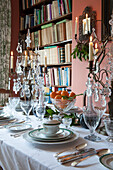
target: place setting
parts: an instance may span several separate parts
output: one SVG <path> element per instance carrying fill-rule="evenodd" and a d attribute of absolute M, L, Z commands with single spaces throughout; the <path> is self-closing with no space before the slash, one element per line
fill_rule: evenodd
<path fill-rule="evenodd" d="M 32 143 L 41 144 L 62 144 L 71 142 L 77 139 L 78 138 L 78 134 L 72 133 L 74 132 L 69 129 L 64 128 L 60 128 L 60 121 L 56 120 L 48 120 L 43 123 L 43 128 L 33 129 L 35 130 L 30 131 L 23 136 L 26 140 Z"/>

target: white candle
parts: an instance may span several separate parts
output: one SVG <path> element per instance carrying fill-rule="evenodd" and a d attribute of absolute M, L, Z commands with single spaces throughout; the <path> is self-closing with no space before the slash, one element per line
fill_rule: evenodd
<path fill-rule="evenodd" d="M 93 47 L 92 36 L 90 36 L 89 49 L 89 61 L 92 61 L 93 59 Z"/>
<path fill-rule="evenodd" d="M 97 44 L 96 42 L 95 44 L 95 55 L 96 55 L 98 51 Z"/>
<path fill-rule="evenodd" d="M 83 35 L 85 35 L 86 24 L 86 20 L 84 18 L 83 23 Z"/>
<path fill-rule="evenodd" d="M 88 34 L 88 14 L 86 14 L 86 31 Z"/>
<path fill-rule="evenodd" d="M 13 69 L 13 51 L 11 51 L 11 63 L 10 68 Z"/>
<path fill-rule="evenodd" d="M 75 23 L 75 35 L 77 35 L 77 21 L 78 23 L 77 18 L 76 16 Z"/>
<path fill-rule="evenodd" d="M 25 50 L 25 67 L 27 67 L 27 52 Z"/>
<path fill-rule="evenodd" d="M 45 67 L 47 67 L 47 56 L 45 56 Z"/>

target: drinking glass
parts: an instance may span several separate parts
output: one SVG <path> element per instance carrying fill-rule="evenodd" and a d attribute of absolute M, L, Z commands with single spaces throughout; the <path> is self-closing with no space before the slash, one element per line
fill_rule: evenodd
<path fill-rule="evenodd" d="M 44 116 L 46 111 L 46 105 L 44 103 L 43 105 L 39 103 L 38 105 L 37 103 L 36 110 L 36 115 L 38 118 L 38 120 L 43 121 Z"/>
<path fill-rule="evenodd" d="M 94 109 L 92 112 L 88 110 L 84 110 L 83 113 L 83 117 L 86 124 L 90 131 L 90 135 L 84 137 L 84 138 L 89 140 L 92 141 L 100 141 L 101 139 L 101 138 L 95 135 L 95 130 L 97 127 L 99 123 L 101 116 L 100 112 L 97 110 L 95 111 Z"/>
<path fill-rule="evenodd" d="M 18 97 L 9 97 L 9 108 L 11 109 L 11 113 L 13 116 L 16 112 L 16 110 L 15 110 L 18 104 L 19 104 L 20 98 Z"/>
<path fill-rule="evenodd" d="M 26 121 L 29 122 L 30 122 L 30 120 L 29 115 L 32 109 L 31 101 L 21 101 L 20 104 L 21 108 L 24 112 L 26 115 Z"/>
<path fill-rule="evenodd" d="M 62 120 L 62 122 L 65 126 L 65 127 L 69 129 L 72 122 L 72 118 L 68 118 L 64 117 Z"/>
<path fill-rule="evenodd" d="M 104 121 L 106 131 L 109 137 L 108 136 L 107 141 L 113 143 L 113 120 L 109 118 L 105 118 Z"/>

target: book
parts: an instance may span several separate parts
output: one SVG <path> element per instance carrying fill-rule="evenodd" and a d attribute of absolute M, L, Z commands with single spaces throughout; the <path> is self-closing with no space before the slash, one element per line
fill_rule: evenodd
<path fill-rule="evenodd" d="M 69 8 L 69 12 L 72 12 L 72 0 L 68 0 Z"/>
<path fill-rule="evenodd" d="M 57 0 L 58 4 L 58 6 L 59 16 L 61 16 L 61 7 L 60 0 Z"/>
<path fill-rule="evenodd" d="M 42 24 L 41 29 L 46 29 L 44 28 L 52 27 L 52 23 L 48 23 L 50 24 L 43 25 Z"/>
<path fill-rule="evenodd" d="M 65 63 L 65 48 L 64 47 L 60 47 L 60 63 Z"/>
<path fill-rule="evenodd" d="M 72 39 L 72 20 L 70 20 L 66 22 L 66 38 L 67 40 Z"/>

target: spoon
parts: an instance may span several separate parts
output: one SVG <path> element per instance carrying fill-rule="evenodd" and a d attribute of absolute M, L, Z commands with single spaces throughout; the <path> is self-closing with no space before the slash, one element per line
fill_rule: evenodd
<path fill-rule="evenodd" d="M 82 143 L 84 144 L 80 144 L 74 147 L 72 147 L 68 149 L 63 150 L 59 152 L 54 155 L 56 157 L 62 153 L 67 151 L 70 150 L 74 149 L 79 150 L 85 148 L 87 145 L 87 143 Z"/>
<path fill-rule="evenodd" d="M 91 155 L 89 155 L 83 158 L 79 159 L 78 160 L 71 163 L 71 166 L 75 166 L 79 164 L 79 163 L 92 156 L 93 155 L 98 155 L 99 157 L 105 154 L 107 154 L 111 151 L 108 149 L 98 149 L 100 150 L 96 150 L 96 153 Z"/>

